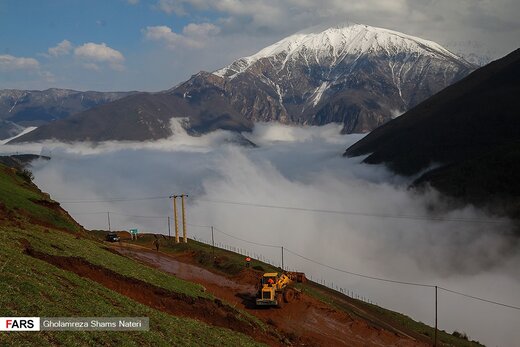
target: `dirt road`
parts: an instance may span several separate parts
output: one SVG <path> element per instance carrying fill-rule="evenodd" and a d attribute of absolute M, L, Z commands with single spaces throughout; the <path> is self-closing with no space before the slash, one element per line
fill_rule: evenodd
<path fill-rule="evenodd" d="M 308 295 L 302 294 L 298 300 L 287 304 L 282 308 L 259 308 L 255 306 L 256 281 L 259 275 L 255 271 L 244 269 L 238 276 L 229 277 L 215 273 L 186 262 L 186 256 L 178 257 L 160 252 L 153 251 L 137 246 L 128 245 L 115 247 L 117 251 L 123 255 L 128 256 L 186 280 L 201 284 L 213 295 L 237 307 L 245 310 L 278 330 L 296 345 L 325 346 L 427 346 L 427 344 L 418 341 L 404 333 L 399 333 L 395 330 L 391 331 L 369 323 L 362 319 L 332 308 Z"/>

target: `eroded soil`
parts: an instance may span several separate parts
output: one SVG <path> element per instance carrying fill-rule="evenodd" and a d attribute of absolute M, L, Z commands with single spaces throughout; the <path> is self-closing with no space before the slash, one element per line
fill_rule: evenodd
<path fill-rule="evenodd" d="M 303 293 L 293 302 L 284 304 L 283 308 L 258 308 L 255 304 L 256 284 L 258 280 L 258 273 L 249 269 L 244 269 L 239 275 L 231 277 L 209 271 L 189 262 L 189 253 L 178 256 L 150 250 L 142 247 L 131 245 L 113 246 L 121 254 L 135 259 L 172 274 L 180 278 L 201 284 L 213 295 L 254 315 L 271 326 L 287 338 L 293 345 L 336 346 L 428 346 L 428 344 L 418 340 L 406 333 L 391 327 L 385 328 L 385 321 L 378 324 L 370 324 L 360 318 L 335 309 Z"/>

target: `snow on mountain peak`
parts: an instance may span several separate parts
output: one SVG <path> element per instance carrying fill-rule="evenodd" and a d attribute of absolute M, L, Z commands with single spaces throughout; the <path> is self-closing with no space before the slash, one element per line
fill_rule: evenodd
<path fill-rule="evenodd" d="M 214 72 L 214 74 L 223 77 L 232 78 L 248 69 L 251 65 L 263 58 L 275 58 L 279 56 L 283 57 L 284 63 L 292 59 L 300 58 L 320 64 L 320 61 L 327 60 L 331 64 L 339 63 L 348 55 L 358 56 L 364 54 L 384 55 L 391 56 L 401 53 L 415 53 L 425 55 L 439 54 L 449 59 L 462 59 L 435 42 L 426 40 L 391 30 L 358 24 L 349 24 L 340 26 L 331 27 L 324 30 L 316 27 L 302 31 L 287 37 L 261 50 L 253 55 L 239 59 L 230 65 Z"/>

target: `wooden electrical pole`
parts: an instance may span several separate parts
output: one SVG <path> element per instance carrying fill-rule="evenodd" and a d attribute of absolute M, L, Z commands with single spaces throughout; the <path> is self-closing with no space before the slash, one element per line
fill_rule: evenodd
<path fill-rule="evenodd" d="M 284 248 L 282 245 L 281 250 L 281 265 L 283 271 L 284 268 Z"/>
<path fill-rule="evenodd" d="M 187 229 L 186 220 L 185 201 L 185 197 L 189 197 L 188 196 L 187 194 L 183 194 L 179 197 L 181 197 L 182 210 L 182 214 L 183 232 L 183 242 L 186 243 L 187 243 Z"/>
<path fill-rule="evenodd" d="M 168 242 L 171 246 L 171 236 L 170 221 L 170 216 L 167 217 L 168 229 Z"/>
<path fill-rule="evenodd" d="M 438 320 L 438 287 L 436 284 L 435 289 L 435 325 L 434 342 L 434 346 L 436 347 L 437 345 L 437 334 L 438 328 L 437 324 Z"/>
<path fill-rule="evenodd" d="M 176 198 L 179 196 L 175 195 L 173 195 L 169 197 L 172 199 L 173 199 L 173 211 L 174 215 L 175 231 L 175 243 L 179 243 L 179 237 L 178 222 L 177 209 Z"/>
<path fill-rule="evenodd" d="M 214 234 L 214 228 L 215 227 L 211 226 L 211 230 L 212 242 L 212 248 L 213 258 L 215 261 L 215 251 Z"/>
<path fill-rule="evenodd" d="M 108 220 L 108 227 L 110 233 L 111 230 L 111 226 L 110 217 L 110 213 L 108 210 L 107 214 Z"/>

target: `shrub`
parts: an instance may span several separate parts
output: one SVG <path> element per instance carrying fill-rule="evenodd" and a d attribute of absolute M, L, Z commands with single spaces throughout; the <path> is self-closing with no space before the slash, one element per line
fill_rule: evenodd
<path fill-rule="evenodd" d="M 463 339 L 469 341 L 469 338 L 467 334 L 463 332 L 462 333 L 457 331 L 454 331 L 452 335 L 455 337 Z"/>
<path fill-rule="evenodd" d="M 18 175 L 25 180 L 25 181 L 30 182 L 34 179 L 34 177 L 33 173 L 29 170 L 24 168 L 20 171 L 18 171 Z"/>

